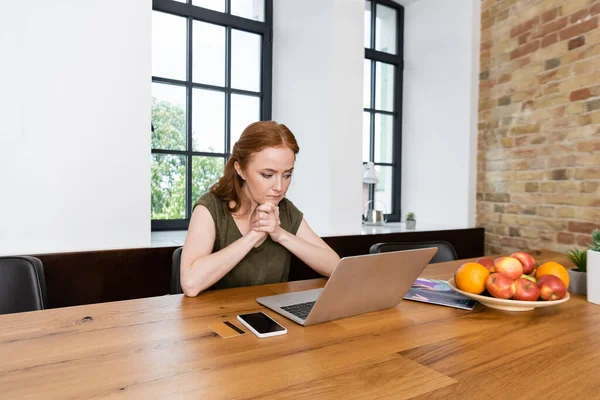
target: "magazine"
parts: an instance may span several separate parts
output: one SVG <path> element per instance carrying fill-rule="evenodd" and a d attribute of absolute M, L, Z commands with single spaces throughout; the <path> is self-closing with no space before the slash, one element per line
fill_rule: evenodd
<path fill-rule="evenodd" d="M 468 310 L 472 310 L 477 303 L 476 301 L 456 292 L 450 287 L 446 281 L 430 279 L 418 278 L 404 297 L 404 299 L 440 305 Z"/>

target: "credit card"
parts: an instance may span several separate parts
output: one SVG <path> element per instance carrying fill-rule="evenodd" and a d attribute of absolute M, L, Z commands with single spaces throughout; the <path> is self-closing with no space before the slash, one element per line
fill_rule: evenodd
<path fill-rule="evenodd" d="M 224 321 L 226 322 L 221 322 L 213 324 L 208 325 L 209 329 L 213 330 L 216 333 L 223 338 L 229 338 L 241 335 L 246 333 L 244 331 L 228 321 Z"/>

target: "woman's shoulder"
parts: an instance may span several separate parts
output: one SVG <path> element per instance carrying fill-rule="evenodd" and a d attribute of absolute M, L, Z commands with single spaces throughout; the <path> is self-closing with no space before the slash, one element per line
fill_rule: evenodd
<path fill-rule="evenodd" d="M 295 235 L 303 219 L 303 214 L 295 205 L 291 200 L 285 198 L 280 201 L 279 205 L 280 217 L 283 215 L 287 216 L 289 219 L 289 231 Z"/>
<path fill-rule="evenodd" d="M 280 209 L 288 209 L 296 211 L 300 212 L 299 211 L 299 210 L 291 200 L 290 200 L 286 197 L 284 197 L 280 202 L 278 205 Z"/>
<path fill-rule="evenodd" d="M 195 203 L 193 208 L 199 205 L 206 207 L 211 213 L 215 212 L 223 207 L 224 201 L 219 197 L 211 192 L 207 192 L 200 197 Z"/>

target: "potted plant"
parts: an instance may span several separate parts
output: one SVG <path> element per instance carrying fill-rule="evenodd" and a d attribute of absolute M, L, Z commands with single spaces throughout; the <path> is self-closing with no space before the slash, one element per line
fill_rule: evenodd
<path fill-rule="evenodd" d="M 575 248 L 567 252 L 566 256 L 577 268 L 568 270 L 569 276 L 569 292 L 583 295 L 587 294 L 587 275 L 586 271 L 587 263 L 587 255 L 586 251 Z"/>
<path fill-rule="evenodd" d="M 587 298 L 589 302 L 596 304 L 600 304 L 600 229 L 595 229 L 592 233 L 592 242 L 588 246 L 589 248 L 587 252 Z"/>
<path fill-rule="evenodd" d="M 415 215 L 413 212 L 408 212 L 406 218 L 406 229 L 414 230 L 416 226 L 416 222 Z"/>

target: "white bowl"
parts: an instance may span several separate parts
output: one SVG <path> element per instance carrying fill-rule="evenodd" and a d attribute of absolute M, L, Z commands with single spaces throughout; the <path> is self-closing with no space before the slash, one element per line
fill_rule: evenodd
<path fill-rule="evenodd" d="M 477 295 L 463 291 L 457 288 L 453 277 L 447 282 L 452 288 L 453 290 L 479 302 L 484 305 L 493 308 L 508 311 L 529 311 L 535 308 L 552 306 L 564 303 L 570 299 L 570 294 L 567 292 L 566 296 L 560 300 L 544 301 L 525 301 L 506 299 L 500 299 L 488 296 Z"/>

